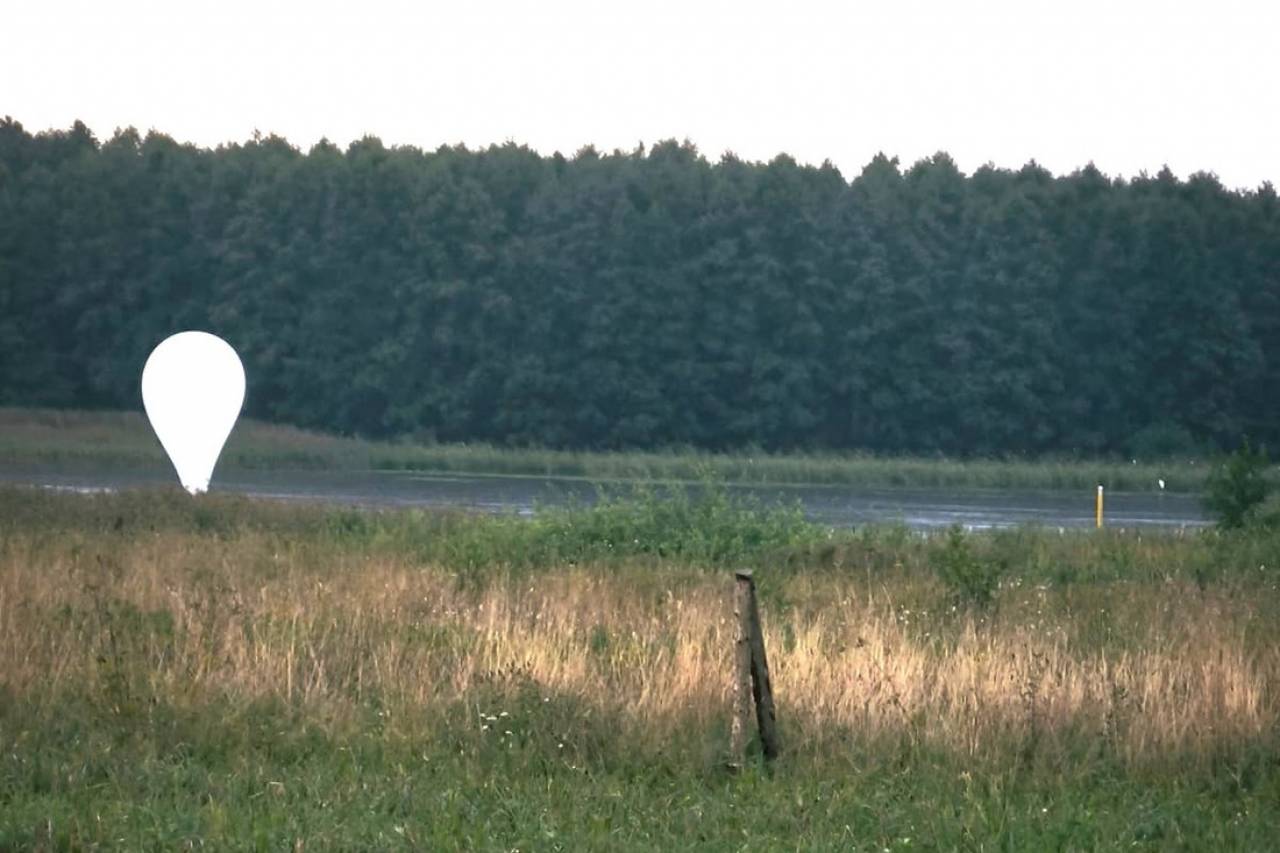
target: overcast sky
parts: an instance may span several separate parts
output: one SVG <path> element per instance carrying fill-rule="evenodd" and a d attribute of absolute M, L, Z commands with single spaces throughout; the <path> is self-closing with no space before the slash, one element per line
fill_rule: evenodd
<path fill-rule="evenodd" d="M 1169 165 L 1178 176 L 1212 170 L 1230 187 L 1254 188 L 1264 180 L 1280 183 L 1280 4 L 1266 0 L 1202 2 L 898 2 L 608 1 L 466 2 L 175 0 L 13 0 L 1 12 L 0 109 L 34 132 L 83 120 L 102 138 L 129 124 L 207 146 L 246 139 L 256 130 L 281 134 L 305 150 L 323 136 L 342 145 L 369 133 L 389 144 L 480 146 L 509 140 L 568 155 L 589 143 L 605 151 L 668 138 L 689 139 L 712 160 L 728 149 L 750 160 L 768 160 L 781 151 L 814 164 L 830 159 L 851 179 L 880 150 L 908 163 L 945 149 L 967 173 L 987 162 L 1015 168 L 1032 159 L 1060 174 L 1092 161 L 1107 174 L 1129 176 Z"/>

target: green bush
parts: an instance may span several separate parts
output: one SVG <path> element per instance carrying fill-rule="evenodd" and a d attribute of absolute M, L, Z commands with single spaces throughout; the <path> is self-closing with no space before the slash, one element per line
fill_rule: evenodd
<path fill-rule="evenodd" d="M 806 521 L 799 507 L 765 507 L 752 498 L 733 494 L 721 483 L 706 479 L 695 488 L 639 486 L 626 496 L 602 496 L 591 508 L 543 508 L 534 519 L 522 525 L 522 547 L 545 563 L 582 562 L 621 557 L 649 556 L 691 564 L 722 565 L 742 563 L 792 546 L 814 541 L 824 535 L 823 529 Z"/>
<path fill-rule="evenodd" d="M 933 562 L 938 575 L 949 589 L 954 600 L 959 605 L 983 608 L 989 606 L 994 599 L 1004 567 L 1001 561 L 981 558 L 975 554 L 965 530 L 958 524 L 950 527 L 939 553 L 934 556 Z"/>
<path fill-rule="evenodd" d="M 1247 440 L 1241 447 L 1216 466 L 1207 479 L 1202 501 L 1206 509 L 1222 529 L 1238 529 L 1248 525 L 1267 499 L 1270 486 L 1265 477 L 1268 461 L 1265 451 L 1252 449 Z"/>
<path fill-rule="evenodd" d="M 447 514 L 416 511 L 405 513 L 333 512 L 326 528 L 338 541 L 360 547 L 371 545 L 410 549 L 421 559 L 469 572 L 498 568 L 533 569 L 645 559 L 708 567 L 753 565 L 828 540 L 829 530 L 806 520 L 798 506 L 769 506 L 709 479 L 694 487 L 641 484 L 617 493 L 602 493 L 593 504 L 541 508 L 532 516 Z"/>

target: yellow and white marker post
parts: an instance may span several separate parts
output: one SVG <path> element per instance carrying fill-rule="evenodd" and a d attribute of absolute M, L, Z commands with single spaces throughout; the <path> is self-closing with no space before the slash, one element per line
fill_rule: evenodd
<path fill-rule="evenodd" d="M 1104 501 L 1104 488 L 1101 484 L 1097 486 L 1096 501 L 1096 527 L 1100 529 L 1103 527 Z"/>

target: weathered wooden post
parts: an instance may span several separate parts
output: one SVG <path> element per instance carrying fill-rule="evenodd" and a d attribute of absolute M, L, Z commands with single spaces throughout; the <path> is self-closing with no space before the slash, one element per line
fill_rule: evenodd
<path fill-rule="evenodd" d="M 764 755 L 769 760 L 775 758 L 779 751 L 774 703 L 752 570 L 737 570 L 735 574 L 735 639 L 733 683 L 734 697 L 733 719 L 731 724 L 730 767 L 740 768 L 744 765 L 752 701 L 755 706 L 757 723 Z"/>
<path fill-rule="evenodd" d="M 751 686 L 750 597 L 751 590 L 749 582 L 745 583 L 738 577 L 734 592 L 734 626 L 733 705 L 730 739 L 730 767 L 739 769 L 744 766 L 746 746 L 748 738 L 753 691 Z"/>
<path fill-rule="evenodd" d="M 765 649 L 762 624 L 759 613 L 754 581 L 749 570 L 744 572 L 750 590 L 749 599 L 751 636 L 751 668 L 753 695 L 756 706 L 757 721 L 765 757 L 771 760 L 777 756 L 779 749 L 776 725 L 776 716 Z"/>

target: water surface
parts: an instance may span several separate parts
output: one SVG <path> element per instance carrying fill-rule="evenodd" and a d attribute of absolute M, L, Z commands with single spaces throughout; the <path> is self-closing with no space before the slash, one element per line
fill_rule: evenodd
<path fill-rule="evenodd" d="M 409 472 L 322 472 L 273 470 L 216 472 L 211 489 L 265 498 L 373 507 L 416 507 L 455 508 L 473 511 L 533 514 L 538 507 L 592 503 L 601 492 L 626 493 L 626 485 L 600 484 L 577 478 L 450 475 L 437 475 Z M 734 492 L 752 496 L 764 504 L 799 505 L 809 519 L 839 527 L 874 523 L 902 523 L 917 530 L 957 524 L 976 529 L 1031 524 L 1058 527 L 1081 527 L 1094 525 L 1094 492 L 972 490 L 779 485 L 730 487 Z M 1111 493 L 1106 496 L 1106 524 L 1115 527 L 1157 526 L 1174 527 L 1198 526 L 1207 523 L 1196 497 L 1187 495 L 1140 493 Z M 147 486 L 176 484 L 176 478 L 165 472 L 59 474 L 0 471 L 0 481 L 79 491 L 109 491 Z"/>

